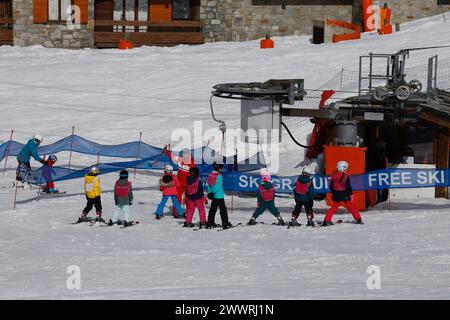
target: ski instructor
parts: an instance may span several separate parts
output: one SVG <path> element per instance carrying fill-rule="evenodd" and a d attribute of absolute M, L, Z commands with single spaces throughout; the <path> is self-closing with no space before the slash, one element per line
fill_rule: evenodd
<path fill-rule="evenodd" d="M 35 134 L 32 139 L 29 140 L 24 146 L 17 157 L 18 165 L 16 172 L 16 177 L 17 181 L 21 181 L 25 183 L 35 183 L 31 173 L 31 168 L 30 161 L 31 157 L 32 157 L 43 165 L 45 161 L 38 154 L 37 147 L 43 142 L 43 138 L 40 134 Z"/>
<path fill-rule="evenodd" d="M 183 197 L 186 202 L 189 200 L 186 198 L 187 184 L 187 177 L 189 176 L 189 172 L 191 168 L 195 167 L 195 162 L 190 149 L 186 148 L 183 149 L 182 156 L 177 156 L 173 154 L 169 149 L 168 151 L 168 146 L 165 146 L 163 150 L 167 156 L 175 163 L 177 164 L 178 168 L 178 175 L 179 185 L 177 189 L 177 199 L 180 205 L 183 203 Z M 174 206 L 173 211 L 173 216 L 176 218 L 180 217 L 180 212 L 179 214 Z"/>

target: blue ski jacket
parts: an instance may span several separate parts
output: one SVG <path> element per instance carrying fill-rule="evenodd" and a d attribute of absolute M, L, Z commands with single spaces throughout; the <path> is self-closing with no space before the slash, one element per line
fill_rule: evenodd
<path fill-rule="evenodd" d="M 18 156 L 17 155 L 17 160 L 21 162 L 28 163 L 30 162 L 30 158 L 33 157 L 36 161 L 40 162 L 44 161 L 39 157 L 37 149 L 37 143 L 34 139 L 30 139 L 27 143 L 21 150 Z"/>

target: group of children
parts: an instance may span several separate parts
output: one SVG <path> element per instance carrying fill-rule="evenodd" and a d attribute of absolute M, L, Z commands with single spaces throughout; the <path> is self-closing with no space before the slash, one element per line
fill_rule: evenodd
<path fill-rule="evenodd" d="M 214 162 L 213 167 L 214 171 L 209 174 L 207 184 L 207 197 L 205 197 L 203 185 L 198 168 L 194 166 L 189 168 L 189 174 L 186 178 L 186 189 L 185 193 L 186 213 L 177 197 L 180 186 L 179 176 L 174 175 L 172 166 L 168 165 L 165 166 L 163 175 L 159 181 L 160 190 L 162 194 L 162 198 L 156 210 L 156 219 L 162 219 L 165 206 L 170 197 L 176 213 L 176 218 L 185 218 L 184 227 L 194 227 L 192 221 L 196 208 L 200 217 L 200 228 L 215 228 L 219 226 L 215 222 L 215 216 L 219 208 L 222 223 L 221 228 L 226 229 L 233 227 L 229 220 L 224 198 L 225 194 L 223 187 L 223 177 L 221 173 L 224 167 L 222 163 Z M 342 206 L 349 210 L 357 224 L 363 224 L 361 216 L 353 204 L 353 193 L 348 173 L 348 162 L 342 161 L 337 164 L 337 170 L 331 177 L 331 189 L 333 205 L 328 211 L 321 226 L 332 226 L 332 218 L 337 209 Z M 306 167 L 296 181 L 294 186 L 295 206 L 289 225 L 294 226 L 300 226 L 298 219 L 303 207 L 305 209 L 307 220 L 307 226 L 315 227 L 313 209 L 314 194 L 313 187 L 313 173 L 310 168 Z M 257 193 L 257 207 L 247 225 L 257 225 L 256 219 L 267 209 L 277 220 L 277 225 L 286 225 L 280 213 L 275 204 L 275 188 L 269 175 L 263 175 Z M 112 225 L 120 223 L 119 218 L 122 210 L 125 214 L 124 227 L 132 225 L 129 209 L 133 201 L 132 185 L 128 180 L 128 174 L 127 170 L 122 170 L 115 185 L 114 196 L 116 207 L 113 217 L 108 224 Z M 87 203 L 78 222 L 87 221 L 87 214 L 95 205 L 96 211 L 96 221 L 105 222 L 102 218 L 102 210 L 100 194 L 100 183 L 98 167 L 93 167 L 85 177 L 85 191 Z M 212 202 L 207 218 L 205 207 L 209 198 Z"/>
<path fill-rule="evenodd" d="M 173 217 L 185 219 L 184 227 L 194 227 L 192 221 L 195 210 L 198 210 L 200 218 L 200 227 L 209 228 L 216 228 L 215 217 L 219 208 L 221 219 L 221 226 L 224 230 L 233 226 L 229 221 L 224 192 L 222 171 L 225 166 L 220 162 L 214 162 L 213 167 L 214 171 L 209 174 L 207 184 L 207 199 L 205 196 L 199 170 L 195 165 L 189 149 L 184 149 L 181 157 L 175 156 L 165 146 L 163 150 L 168 157 L 178 165 L 178 174 L 174 175 L 172 166 L 166 165 L 164 169 L 164 173 L 159 182 L 162 198 L 156 210 L 156 217 L 158 221 L 164 214 L 164 208 L 169 198 L 173 201 Z M 354 205 L 352 189 L 348 173 L 349 165 L 346 161 L 341 161 L 337 164 L 336 171 L 332 176 L 330 188 L 333 202 L 324 219 L 322 226 L 328 226 L 332 224 L 332 217 L 341 205 L 345 207 L 352 215 L 356 223 L 363 224 L 361 216 Z M 22 149 L 18 156 L 17 181 L 32 183 L 30 161 L 31 157 L 43 164 L 42 175 L 46 182 L 43 191 L 47 193 L 57 193 L 52 177 L 54 173 L 53 166 L 57 160 L 56 155 L 50 155 L 47 160 L 40 158 L 37 152 L 37 147 L 43 142 L 42 135 L 36 134 Z M 294 186 L 295 206 L 289 225 L 294 226 L 299 226 L 298 219 L 303 207 L 307 217 L 307 226 L 314 226 L 313 201 L 314 201 L 313 176 L 315 172 L 309 167 L 305 167 L 302 173 L 297 179 Z M 115 184 L 114 197 L 116 207 L 113 216 L 109 221 L 108 225 L 121 224 L 119 217 L 123 211 L 125 218 L 123 223 L 125 227 L 132 225 L 129 209 L 133 201 L 132 185 L 128 178 L 128 170 L 122 170 Z M 87 203 L 78 221 L 79 223 L 88 221 L 87 215 L 95 206 L 96 212 L 95 221 L 105 222 L 102 216 L 101 191 L 100 186 L 99 168 L 95 165 L 85 177 L 84 182 L 84 187 Z M 275 188 L 269 175 L 262 175 L 260 185 L 257 192 L 257 207 L 247 225 L 257 225 L 256 219 L 267 209 L 276 217 L 278 225 L 286 225 L 280 213 L 275 204 Z M 211 204 L 207 219 L 205 208 L 210 198 Z M 186 205 L 186 213 L 181 205 L 183 197 Z"/>
<path fill-rule="evenodd" d="M 349 165 L 346 161 L 340 161 L 337 165 L 336 172 L 332 175 L 330 187 L 333 201 L 332 207 L 329 209 L 321 226 L 328 226 L 332 225 L 332 218 L 340 206 L 345 207 L 352 215 L 356 224 L 363 224 L 361 216 L 354 204 L 353 199 L 353 193 L 348 173 Z M 296 180 L 294 188 L 294 195 L 296 204 L 289 224 L 292 226 L 299 226 L 298 218 L 303 207 L 307 217 L 307 226 L 315 227 L 313 209 L 314 194 L 313 183 L 313 170 L 309 167 L 305 167 L 302 173 Z M 267 208 L 278 220 L 278 225 L 283 225 L 285 224 L 278 210 L 275 205 L 275 187 L 270 181 L 270 176 L 262 176 L 257 195 L 257 208 L 253 214 L 248 224 L 253 225 L 257 224 L 256 220 Z"/>

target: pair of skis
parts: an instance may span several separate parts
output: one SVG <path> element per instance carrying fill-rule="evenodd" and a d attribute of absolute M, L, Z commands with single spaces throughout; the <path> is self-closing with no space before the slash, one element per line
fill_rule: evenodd
<path fill-rule="evenodd" d="M 123 229 L 134 226 L 140 223 L 139 221 L 131 221 L 131 224 L 125 226 L 124 221 L 120 220 L 119 219 L 120 223 L 115 223 L 117 224 L 110 225 L 104 221 L 97 221 L 93 218 L 88 217 L 86 221 L 78 221 L 74 223 L 72 223 L 73 225 L 85 223 L 90 223 L 90 226 L 113 227 L 112 226 L 116 225 L 120 225 L 122 227 L 119 229 Z"/>

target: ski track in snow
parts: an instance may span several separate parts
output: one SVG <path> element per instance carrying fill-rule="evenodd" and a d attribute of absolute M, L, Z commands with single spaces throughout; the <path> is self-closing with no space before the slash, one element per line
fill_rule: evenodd
<path fill-rule="evenodd" d="M 161 194 L 154 190 L 135 191 L 135 204 L 131 207 L 132 218 L 142 223 L 129 229 L 104 228 L 87 224 L 73 225 L 85 204 L 81 180 L 65 181 L 57 185 L 69 193 L 59 198 L 37 199 L 34 191 L 19 191 L 17 210 L 12 210 L 13 190 L 7 188 L 14 176 L 15 159 L 9 158 L 7 174 L 1 179 L 0 200 L 2 219 L 0 226 L 0 298 L 5 299 L 273 299 L 448 299 L 450 291 L 449 202 L 441 199 L 419 200 L 413 202 L 397 201 L 390 206 L 386 203 L 364 214 L 365 226 L 344 224 L 326 228 L 288 228 L 269 225 L 275 220 L 267 211 L 260 219 L 268 224 L 251 227 L 239 227 L 223 232 L 183 229 L 177 220 L 168 217 L 156 222 L 153 215 Z M 202 120 L 204 129 L 218 128 L 210 116 L 209 97 L 213 85 L 218 83 L 260 81 L 276 78 L 304 78 L 306 88 L 315 88 L 326 82 L 343 68 L 357 68 L 359 55 L 371 52 L 388 53 L 404 48 L 449 44 L 450 30 L 441 15 L 402 25 L 401 33 L 380 37 L 366 34 L 362 40 L 335 44 L 311 45 L 307 36 L 276 38 L 276 50 L 259 50 L 257 41 L 238 43 L 218 43 L 192 47 L 182 46 L 171 48 L 140 48 L 129 51 L 107 50 L 64 50 L 35 47 L 0 47 L 0 95 L 2 99 L 1 140 L 8 140 L 10 129 L 15 129 L 15 139 L 23 142 L 34 132 L 43 133 L 46 145 L 68 135 L 73 124 L 77 134 L 100 143 L 115 144 L 136 140 L 142 130 L 144 141 L 159 146 L 169 143 L 172 131 L 177 128 L 193 129 L 195 120 Z M 295 174 L 299 170 L 294 167 L 303 160 L 303 153 L 286 136 L 280 147 L 282 160 L 280 174 Z M 215 99 L 217 118 L 225 120 L 230 129 L 239 125 L 239 103 Z M 255 206 L 255 199 L 234 197 L 235 210 L 229 215 L 232 223 L 247 223 Z M 104 217 L 110 219 L 113 209 L 113 197 L 111 190 L 117 174 L 102 175 Z M 407 66 L 423 65 L 431 55 L 438 54 L 441 59 L 450 57 L 449 48 L 413 52 Z M 77 264 L 81 269 L 81 290 L 68 290 L 66 267 Z M 381 290 L 368 290 L 366 284 L 370 264 L 381 267 Z M 133 181 L 135 188 L 155 186 L 158 177 L 139 175 Z M 284 220 L 289 221 L 293 199 L 277 198 Z M 72 160 L 72 164 L 87 165 L 95 163 L 95 157 L 76 154 Z M 292 131 L 303 142 L 313 126 L 306 121 L 303 126 Z M 321 221 L 326 210 L 324 202 L 315 204 L 316 221 Z M 68 154 L 60 154 L 60 163 L 67 163 Z M 336 215 L 335 219 L 349 220 L 351 215 Z"/>

